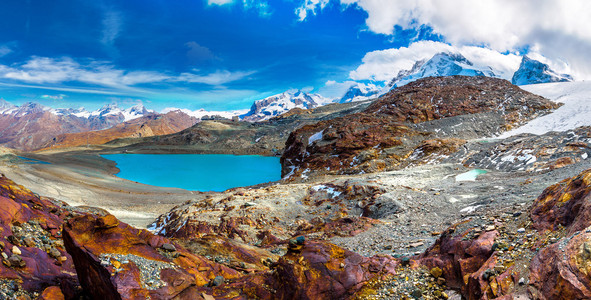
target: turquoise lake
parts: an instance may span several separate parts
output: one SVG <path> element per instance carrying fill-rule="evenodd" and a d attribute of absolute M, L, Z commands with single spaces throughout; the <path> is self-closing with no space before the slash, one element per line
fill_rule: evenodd
<path fill-rule="evenodd" d="M 249 155 L 238 156 L 234 155 L 200 154 L 111 154 L 100 156 L 116 162 L 120 172 L 115 176 L 145 184 L 164 187 L 172 187 L 200 191 L 222 191 L 235 187 L 246 186 L 279 180 L 281 175 L 281 167 L 278 157 L 269 157 Z"/>

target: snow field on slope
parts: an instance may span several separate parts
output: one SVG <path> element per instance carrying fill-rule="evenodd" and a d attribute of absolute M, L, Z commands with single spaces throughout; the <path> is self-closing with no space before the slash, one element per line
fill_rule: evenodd
<path fill-rule="evenodd" d="M 591 82 L 583 81 L 578 82 L 564 82 L 539 84 L 520 86 L 523 89 L 530 92 L 544 97 L 555 102 L 563 103 L 563 105 L 551 113 L 547 115 L 537 118 L 520 127 L 504 133 L 498 138 L 505 138 L 524 133 L 530 133 L 540 135 L 552 131 L 567 131 L 582 126 L 591 126 Z"/>

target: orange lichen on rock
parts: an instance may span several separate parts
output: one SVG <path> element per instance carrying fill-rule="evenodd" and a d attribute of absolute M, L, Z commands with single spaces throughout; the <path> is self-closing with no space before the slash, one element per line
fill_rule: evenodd
<path fill-rule="evenodd" d="M 534 222 L 535 228 L 539 230 L 551 230 L 555 229 L 560 225 L 565 227 L 569 227 L 568 232 L 569 234 L 586 228 L 591 225 L 591 199 L 590 195 L 591 189 L 591 169 L 585 171 L 574 177 L 562 181 L 545 189 L 541 195 L 537 198 L 532 207 L 531 212 L 531 217 Z"/>
<path fill-rule="evenodd" d="M 93 294 L 116 298 L 120 297 L 125 298 L 143 297 L 162 298 L 174 297 L 190 286 L 207 284 L 218 275 L 228 279 L 238 277 L 239 273 L 234 270 L 210 261 L 202 257 L 193 254 L 163 237 L 156 236 L 146 230 L 137 229 L 118 221 L 113 216 L 105 216 L 98 219 L 87 215 L 72 219 L 65 224 L 63 234 L 66 247 L 74 260 L 81 284 L 85 289 Z M 121 268 L 117 268 L 111 261 L 114 256 L 121 264 Z M 154 278 L 146 278 L 146 271 L 156 268 L 151 273 Z"/>

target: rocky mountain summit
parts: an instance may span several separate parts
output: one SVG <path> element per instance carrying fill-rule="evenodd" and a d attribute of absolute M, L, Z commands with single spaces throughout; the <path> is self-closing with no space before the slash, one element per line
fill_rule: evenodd
<path fill-rule="evenodd" d="M 392 79 L 388 85 L 387 85 L 390 90 L 404 85 L 422 78 L 459 75 L 468 76 L 476 76 L 499 77 L 493 72 L 492 68 L 485 66 L 476 66 L 462 55 L 458 53 L 449 53 L 443 52 L 435 55 L 427 60 L 420 60 L 415 63 L 411 69 L 400 71 L 398 75 Z"/>
<path fill-rule="evenodd" d="M 331 174 L 344 174 L 376 172 L 405 166 L 410 159 L 432 153 L 450 154 L 456 151 L 465 143 L 464 139 L 495 135 L 543 114 L 559 106 L 548 100 L 524 91 L 504 80 L 486 77 L 451 76 L 421 79 L 391 91 L 374 102 L 362 112 L 305 126 L 293 132 L 287 140 L 284 154 L 281 159 L 283 176 L 291 178 L 306 178 L 310 173 Z"/>
<path fill-rule="evenodd" d="M 294 108 L 311 109 L 332 102 L 330 99 L 327 99 L 317 94 L 309 94 L 299 90 L 297 91 L 289 91 L 263 99 L 255 101 L 249 112 L 242 116 L 242 120 L 253 122 L 267 120 L 285 113 Z"/>
<path fill-rule="evenodd" d="M 523 57 L 518 70 L 514 74 L 512 78 L 512 83 L 518 85 L 537 84 L 541 83 L 558 82 L 569 82 L 574 80 L 570 75 L 566 74 L 559 74 L 552 70 L 550 68 L 548 65 L 538 61 L 530 58 L 527 56 L 523 56 Z"/>
<path fill-rule="evenodd" d="M 367 100 L 378 97 L 381 89 L 377 86 L 372 84 L 368 84 L 356 83 L 350 87 L 340 99 L 338 103 L 345 103 Z"/>

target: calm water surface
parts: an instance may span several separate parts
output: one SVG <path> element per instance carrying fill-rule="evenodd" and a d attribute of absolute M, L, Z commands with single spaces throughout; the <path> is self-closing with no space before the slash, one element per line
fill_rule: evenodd
<path fill-rule="evenodd" d="M 203 154 L 110 154 L 101 156 L 116 162 L 121 173 L 115 174 L 121 178 L 154 186 L 182 188 L 187 190 L 210 191 L 223 191 L 229 188 L 259 184 L 280 179 L 281 168 L 278 157 L 270 157 L 246 155 L 242 156 L 231 155 Z"/>

